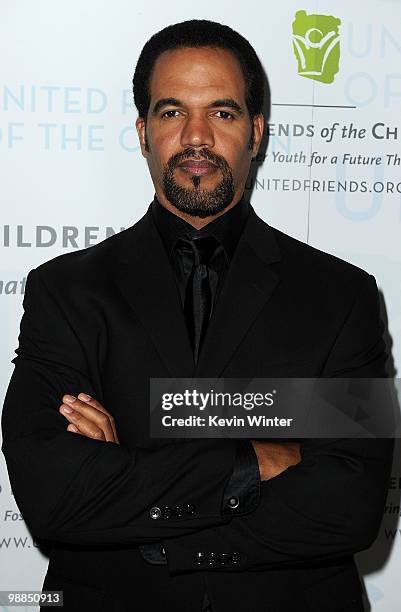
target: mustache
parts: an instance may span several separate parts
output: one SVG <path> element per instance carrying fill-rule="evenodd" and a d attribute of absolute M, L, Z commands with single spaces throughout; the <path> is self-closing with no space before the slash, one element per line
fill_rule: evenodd
<path fill-rule="evenodd" d="M 183 151 L 173 155 L 168 161 L 167 165 L 170 170 L 175 168 L 178 165 L 187 159 L 191 158 L 197 161 L 204 159 L 213 163 L 218 167 L 225 171 L 229 170 L 229 166 L 226 160 L 221 156 L 207 149 L 197 150 L 193 148 L 188 148 Z"/>

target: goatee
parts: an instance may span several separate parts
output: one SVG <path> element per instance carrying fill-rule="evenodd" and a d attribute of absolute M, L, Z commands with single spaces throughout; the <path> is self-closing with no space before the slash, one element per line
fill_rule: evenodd
<path fill-rule="evenodd" d="M 168 161 L 163 172 L 163 190 L 166 197 L 178 210 L 192 216 L 197 216 L 203 218 L 216 214 L 222 211 L 230 204 L 234 197 L 235 193 L 234 183 L 232 173 L 230 167 L 225 159 L 208 150 L 197 151 L 194 149 L 188 149 L 178 154 L 173 155 Z M 192 180 L 194 187 L 190 188 L 181 186 L 175 181 L 174 172 L 177 166 L 187 158 L 205 159 L 213 163 L 221 170 L 222 176 L 221 180 L 215 188 L 211 190 L 201 188 L 201 177 L 195 175 Z"/>

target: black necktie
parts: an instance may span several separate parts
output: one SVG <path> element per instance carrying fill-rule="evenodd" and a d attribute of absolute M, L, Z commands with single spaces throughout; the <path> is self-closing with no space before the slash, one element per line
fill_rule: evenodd
<path fill-rule="evenodd" d="M 183 238 L 178 239 L 176 247 L 181 253 L 183 259 L 184 273 L 187 279 L 184 303 L 184 311 L 192 343 L 195 363 L 197 363 L 201 346 L 213 308 L 213 298 L 215 294 L 218 278 L 217 272 L 213 269 L 212 262 L 219 251 L 223 249 L 222 245 L 212 235 L 203 237 Z"/>

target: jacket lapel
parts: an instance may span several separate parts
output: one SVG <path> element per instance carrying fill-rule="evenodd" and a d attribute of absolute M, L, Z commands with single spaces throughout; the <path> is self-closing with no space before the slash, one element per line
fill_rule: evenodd
<path fill-rule="evenodd" d="M 194 372 L 194 377 L 219 377 L 258 314 L 272 295 L 279 281 L 279 275 L 277 263 L 281 258 L 279 249 L 274 236 L 272 228 L 261 219 L 250 205 L 250 213 L 239 241 L 220 295 L 206 334 L 197 366 Z"/>
<path fill-rule="evenodd" d="M 193 355 L 173 271 L 163 244 L 153 220 L 149 206 L 147 213 L 136 223 L 126 230 L 115 269 L 115 281 L 136 315 L 148 332 L 165 366 L 171 377 L 192 377 L 194 365 Z"/>

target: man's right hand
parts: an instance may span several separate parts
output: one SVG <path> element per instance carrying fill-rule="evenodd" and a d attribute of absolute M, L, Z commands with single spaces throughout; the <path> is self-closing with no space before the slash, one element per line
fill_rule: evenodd
<path fill-rule="evenodd" d="M 68 431 L 80 434 L 87 437 L 119 444 L 114 418 L 101 403 L 85 393 L 80 393 L 77 397 L 66 394 L 62 397 L 64 403 L 60 406 L 59 410 L 70 423 L 67 428 Z"/>
<path fill-rule="evenodd" d="M 256 440 L 250 440 L 253 446 L 258 460 L 259 465 L 260 481 L 268 480 L 280 474 L 290 466 L 298 464 L 302 459 L 300 452 L 300 444 L 295 442 L 278 443 Z"/>

